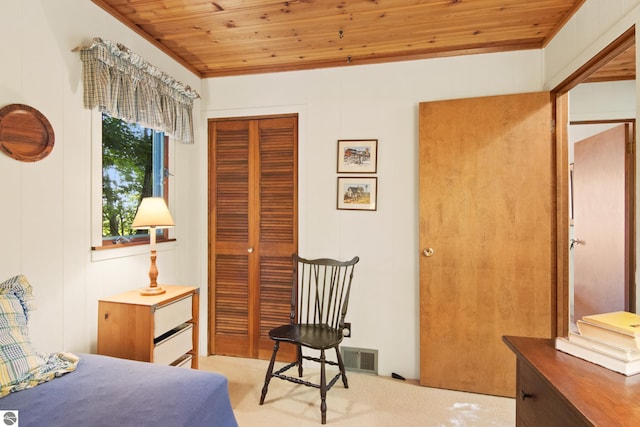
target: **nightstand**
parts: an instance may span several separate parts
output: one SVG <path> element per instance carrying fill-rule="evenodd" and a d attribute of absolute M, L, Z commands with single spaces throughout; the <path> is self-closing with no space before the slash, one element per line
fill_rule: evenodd
<path fill-rule="evenodd" d="M 138 289 L 115 295 L 99 300 L 98 313 L 98 354 L 161 364 L 197 368 L 198 340 L 199 289 L 194 287 L 162 285 L 167 292 L 161 295 L 149 296 L 141 296 Z"/>

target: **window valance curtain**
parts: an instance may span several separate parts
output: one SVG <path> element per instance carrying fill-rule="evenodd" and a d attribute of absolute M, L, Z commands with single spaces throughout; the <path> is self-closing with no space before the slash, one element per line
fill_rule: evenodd
<path fill-rule="evenodd" d="M 123 120 L 140 124 L 163 132 L 184 143 L 194 143 L 193 120 L 193 101 L 200 96 L 189 87 L 177 81 L 122 45 L 98 38 L 93 38 L 91 46 L 79 46 L 73 51 L 79 51 L 83 65 L 84 107 L 91 109 L 97 107 L 102 112 Z"/>

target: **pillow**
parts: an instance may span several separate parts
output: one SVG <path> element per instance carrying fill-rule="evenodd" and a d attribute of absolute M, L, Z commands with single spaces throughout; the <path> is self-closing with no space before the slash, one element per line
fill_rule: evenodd
<path fill-rule="evenodd" d="M 38 353 L 29 338 L 28 325 L 28 312 L 32 307 L 28 302 L 32 297 L 32 289 L 25 276 L 20 275 L 12 278 L 0 284 L 0 398 L 12 392 L 32 387 L 67 372 L 73 371 L 77 365 L 78 359 L 65 357 L 60 354 L 43 355 Z"/>
<path fill-rule="evenodd" d="M 24 380 L 28 375 L 30 371 L 37 369 L 45 363 L 44 358 L 39 355 L 30 341 L 28 334 L 28 312 L 29 306 L 26 301 L 31 297 L 31 287 L 24 276 L 16 276 L 0 284 L 0 397 L 4 390 Z"/>
<path fill-rule="evenodd" d="M 32 294 L 32 288 L 26 277 L 23 275 L 17 275 L 1 283 L 0 284 L 0 293 L 6 293 L 10 292 L 18 297 L 23 308 L 27 321 L 29 315 L 29 311 L 37 308 L 31 302 L 34 298 Z"/>

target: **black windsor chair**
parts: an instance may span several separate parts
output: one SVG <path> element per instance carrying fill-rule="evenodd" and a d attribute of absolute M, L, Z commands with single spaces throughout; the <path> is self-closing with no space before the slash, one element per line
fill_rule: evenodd
<path fill-rule="evenodd" d="M 341 378 L 345 388 L 349 387 L 342 358 L 340 353 L 339 346 L 343 339 L 343 327 L 348 305 L 355 264 L 360 260 L 357 256 L 349 261 L 343 262 L 332 259 L 321 259 L 307 260 L 293 253 L 293 275 L 290 324 L 279 326 L 269 332 L 270 338 L 275 341 L 273 352 L 265 378 L 260 400 L 260 406 L 264 403 L 271 378 L 277 378 L 320 389 L 322 424 L 326 424 L 326 392 Z M 293 343 L 297 348 L 297 360 L 273 372 L 276 356 L 281 342 Z M 320 366 L 320 385 L 303 380 L 303 359 L 318 362 Z M 339 373 L 327 383 L 325 369 L 326 364 L 339 367 Z M 319 358 L 303 355 L 302 347 L 321 351 Z M 335 349 L 337 361 L 327 360 L 325 356 L 325 350 Z M 285 375 L 284 372 L 296 365 L 298 368 L 298 378 Z"/>

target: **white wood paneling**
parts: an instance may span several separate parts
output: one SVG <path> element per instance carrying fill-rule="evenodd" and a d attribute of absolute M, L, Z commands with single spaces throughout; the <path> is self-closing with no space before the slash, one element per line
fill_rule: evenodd
<path fill-rule="evenodd" d="M 0 204 L 0 217 L 3 223 L 2 230 L 2 243 L 0 247 L 0 276 L 3 280 L 17 274 L 22 267 L 20 254 L 22 245 L 20 230 L 22 219 L 20 205 L 22 197 L 20 188 L 22 171 L 22 164 L 0 153 Z M 20 90 L 22 78 L 21 69 L 17 67 L 5 67 L 0 67 L 0 107 L 12 103 L 21 103 Z M 20 31 L 22 21 L 19 0 L 9 0 L 0 5 L 1 10 L 6 13 L 0 13 L 0 40 L 11 40 L 16 33 Z M 0 58 L 19 58 L 21 47 L 19 43 L 0 43 Z"/>
<path fill-rule="evenodd" d="M 48 157 L 36 163 L 20 163 L 0 153 L 0 198 L 2 205 L 0 212 L 0 231 L 4 243 L 0 247 L 0 281 L 19 273 L 25 274 L 33 285 L 38 310 L 32 313 L 30 324 L 32 339 L 41 352 L 61 351 L 88 352 L 95 346 L 97 311 L 97 299 L 102 296 L 147 285 L 149 260 L 147 251 L 123 258 L 92 261 L 90 247 L 90 208 L 92 199 L 100 196 L 91 193 L 91 112 L 82 107 L 81 62 L 78 54 L 70 51 L 97 36 L 123 43 L 152 63 L 197 90 L 201 86 L 198 78 L 90 2 L 83 0 L 64 0 L 53 2 L 34 0 L 7 0 L 0 3 L 0 56 L 4 59 L 0 72 L 0 106 L 15 103 L 24 103 L 40 110 L 52 124 L 56 138 L 54 149 Z M 178 283 L 183 280 L 177 273 L 176 261 L 178 253 L 189 252 L 179 257 L 186 260 L 193 258 L 192 234 L 182 233 L 183 245 L 159 246 L 160 279 L 167 283 Z M 191 223 L 196 214 L 192 209 L 177 209 L 176 222 Z M 186 268 L 189 284 L 200 286 L 199 277 Z M 188 163 L 194 159 L 188 151 L 182 162 Z"/>

